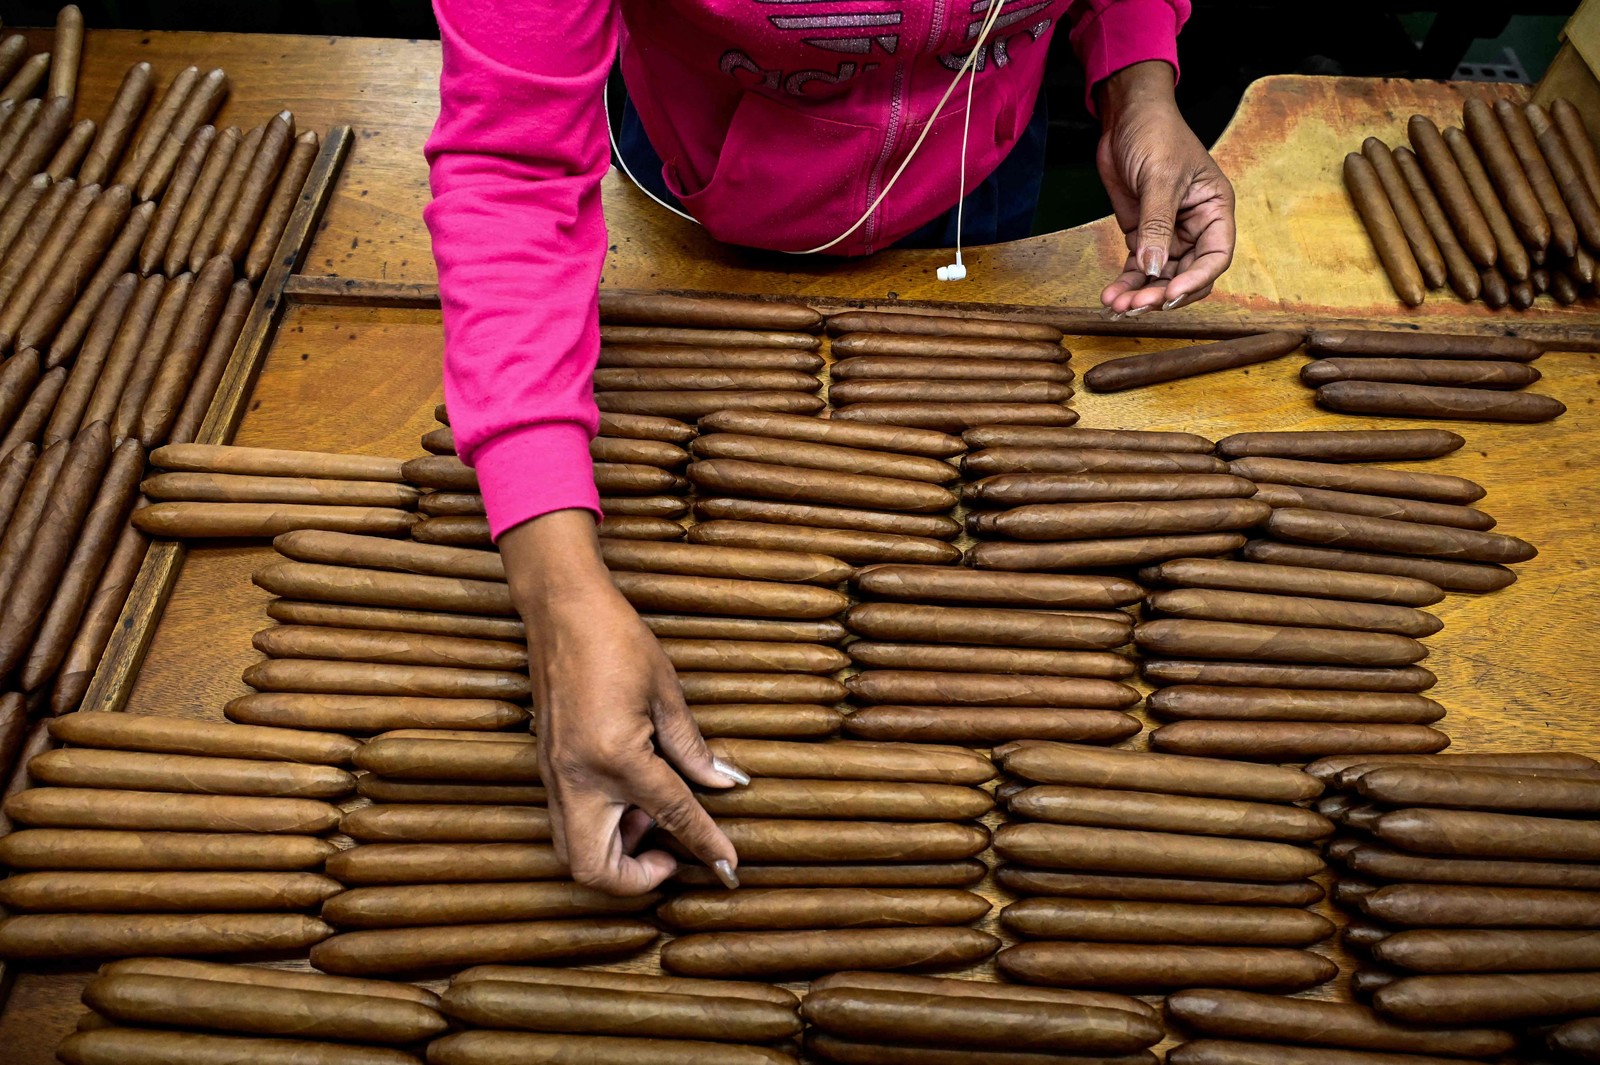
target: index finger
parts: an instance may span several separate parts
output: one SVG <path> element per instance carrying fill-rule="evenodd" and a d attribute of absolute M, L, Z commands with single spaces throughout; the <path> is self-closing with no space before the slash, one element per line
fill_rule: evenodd
<path fill-rule="evenodd" d="M 657 826 L 677 838 L 690 853 L 716 872 L 729 888 L 737 886 L 736 870 L 738 857 L 731 842 L 697 800 L 683 779 L 660 757 L 652 757 L 634 770 L 627 781 L 628 799 L 655 819 Z"/>

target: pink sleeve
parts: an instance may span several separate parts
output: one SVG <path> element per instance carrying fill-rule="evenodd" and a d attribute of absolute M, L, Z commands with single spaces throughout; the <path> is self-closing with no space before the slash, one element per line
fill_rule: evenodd
<path fill-rule="evenodd" d="M 1092 113 L 1095 109 L 1093 90 L 1098 83 L 1119 70 L 1136 63 L 1152 60 L 1166 61 L 1178 72 L 1177 35 L 1191 13 L 1191 0 L 1079 0 L 1068 9 L 1067 18 L 1071 24 L 1069 39 L 1085 70 L 1087 104 Z"/>
<path fill-rule="evenodd" d="M 616 46 L 616 18 L 612 2 L 533 3 L 529 0 L 434 0 L 443 46 L 440 115 L 426 147 L 433 199 L 425 211 L 438 267 L 445 334 L 444 389 L 458 452 L 477 472 L 493 535 L 552 510 L 599 507 L 588 446 L 599 422 L 590 385 L 598 349 L 597 288 L 607 242 L 599 185 L 610 163 L 602 95 Z"/>

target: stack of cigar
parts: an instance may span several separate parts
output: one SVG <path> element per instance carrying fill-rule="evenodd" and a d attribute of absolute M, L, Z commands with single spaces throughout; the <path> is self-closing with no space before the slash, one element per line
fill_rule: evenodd
<path fill-rule="evenodd" d="M 1139 602 L 1143 590 L 1131 581 L 1111 577 L 1030 573 L 988 573 L 953 567 L 882 565 L 862 569 L 854 582 L 862 602 L 850 609 L 844 623 L 859 638 L 846 649 L 860 671 L 845 682 L 858 708 L 845 719 L 845 732 L 864 739 L 991 745 L 1019 739 L 1061 739 L 1088 742 L 1115 742 L 1138 733 L 1140 722 L 1123 711 L 1137 703 L 1140 695 L 1124 682 L 1136 670 L 1130 657 L 1115 650 L 1129 642 L 1134 620 L 1122 607 Z"/>
<path fill-rule="evenodd" d="M 1352 983 L 1382 1015 L 1400 1024 L 1524 1026 L 1554 1023 L 1600 1011 L 1600 829 L 1600 762 L 1572 752 L 1326 759 L 1307 768 L 1330 784 L 1323 807 L 1344 829 L 1328 850 L 1342 871 L 1334 886 L 1335 900 L 1357 912 L 1344 938 L 1351 951 L 1367 960 Z"/>
<path fill-rule="evenodd" d="M 963 460 L 965 501 L 974 508 L 968 519 L 969 532 L 984 539 L 967 551 L 967 563 L 978 568 L 1026 571 L 1087 569 L 1138 565 L 1179 557 L 1226 554 L 1245 544 L 1245 530 L 1265 520 L 1270 508 L 1252 498 L 1254 487 L 1247 478 L 1231 476 L 1225 463 L 1211 454 L 1213 442 L 1189 433 L 1010 426 L 990 426 L 968 431 L 964 438 L 973 449 Z"/>
<path fill-rule="evenodd" d="M 1493 1029 L 1426 1026 L 1429 1020 L 1399 1025 L 1358 1004 L 1285 997 L 1225 989 L 1181 990 L 1165 999 L 1165 1012 L 1173 1024 L 1195 1038 L 1172 1049 L 1166 1058 L 1170 1065 L 1279 1065 L 1287 1061 L 1327 1063 L 1331 1065 L 1437 1065 L 1469 1059 L 1501 1059 L 1517 1046 L 1512 1033 Z"/>
<path fill-rule="evenodd" d="M 1436 682 L 1433 673 L 1414 664 L 1427 653 L 1418 639 L 1440 631 L 1442 622 L 1420 608 L 1445 598 L 1436 586 L 1412 578 L 1327 569 L 1210 559 L 1179 559 L 1144 569 L 1140 577 L 1152 588 L 1145 601 L 1149 619 L 1136 629 L 1145 678 L 1159 689 L 1146 702 L 1151 715 L 1166 722 L 1149 737 L 1154 749 L 1180 754 L 1301 763 L 1334 753 L 1433 752 L 1447 746 L 1449 737 L 1429 725 L 1444 717 L 1444 707 L 1419 693 Z"/>
<path fill-rule="evenodd" d="M 1286 767 L 1025 741 L 1002 750 L 1002 768 L 1026 784 L 1004 789 L 1011 820 L 994 835 L 1001 884 L 1025 898 L 1002 911 L 1002 925 L 1028 941 L 1000 952 L 1000 972 L 1024 983 L 1156 993 L 1199 986 L 1290 993 L 1320 985 L 1337 975 L 1334 963 L 1307 948 L 1333 935 L 1332 923 L 1305 908 L 1322 898 L 1322 888 L 1308 879 L 1325 867 L 1312 845 L 1334 829 L 1328 818 L 1294 804 L 1315 798 L 1323 789 L 1315 778 Z"/>
<path fill-rule="evenodd" d="M 704 790 L 699 798 L 740 853 L 739 887 L 733 891 L 701 865 L 681 867 L 677 879 L 688 888 L 660 906 L 657 917 L 680 936 L 662 946 L 661 965 L 684 976 L 768 980 L 803 978 L 842 969 L 953 969 L 983 961 L 1000 945 L 996 938 L 967 926 L 989 912 L 990 902 L 970 890 L 987 872 L 978 856 L 989 845 L 989 832 L 975 821 L 992 807 L 992 799 L 980 786 L 995 775 L 988 758 L 963 748 L 848 741 L 805 743 L 759 740 L 711 740 L 712 753 L 750 776 L 750 784 L 725 790 Z"/>
<path fill-rule="evenodd" d="M 341 735 L 142 715 L 82 711 L 51 720 L 50 735 L 69 746 L 34 755 L 26 767 L 33 786 L 8 797 L 4 815 L 21 828 L 0 840 L 0 860 L 13 874 L 0 884 L 0 901 L 13 915 L 0 922 L 0 957 L 36 959 L 136 956 L 146 954 L 239 955 L 302 950 L 332 933 L 313 913 L 340 885 L 319 871 L 338 846 L 326 838 L 340 822 L 338 803 L 352 793 L 356 781 L 348 770 L 359 742 Z"/>
<path fill-rule="evenodd" d="M 1425 115 L 1412 115 L 1407 130 L 1411 146 L 1392 149 L 1374 136 L 1344 159 L 1344 182 L 1396 293 L 1410 307 L 1423 303 L 1428 290 L 1448 285 L 1464 300 L 1482 299 L 1492 308 L 1527 309 L 1546 292 L 1560 305 L 1592 296 L 1600 251 L 1600 160 L 1577 107 L 1558 99 L 1549 107 L 1473 97 L 1465 102 L 1462 128 L 1441 129 Z"/>
<path fill-rule="evenodd" d="M 1265 523 L 1265 536 L 1244 545 L 1243 557 L 1256 562 L 1415 578 L 1452 592 L 1487 592 L 1506 587 L 1517 579 L 1508 565 L 1536 557 L 1537 549 L 1517 538 L 1489 531 L 1497 524 L 1492 516 L 1472 506 L 1487 493 L 1479 484 L 1461 477 L 1359 464 L 1437 457 L 1460 448 L 1462 437 L 1442 430 L 1367 431 L 1247 433 L 1227 438 L 1217 446 L 1233 473 L 1256 482 L 1256 498 L 1273 508 Z"/>
<path fill-rule="evenodd" d="M 811 1026 L 805 1045 L 814 1056 L 841 1065 L 985 1065 L 1004 1060 L 1115 1062 L 1119 1065 L 1155 1065 L 1157 1058 L 1147 1050 L 1165 1035 L 1158 1011 L 1139 1000 L 1115 993 L 1020 987 L 964 980 L 846 971 L 813 981 L 801 1009 Z"/>
<path fill-rule="evenodd" d="M 314 1065 L 422 1065 L 422 1043 L 443 1033 L 448 1026 L 435 993 L 414 985 L 259 967 L 159 958 L 138 958 L 108 963 L 84 989 L 81 1000 L 89 1009 L 56 1052 L 64 1065 L 96 1065 L 103 1062 L 218 1062 L 227 1060 Z"/>
<path fill-rule="evenodd" d="M 473 964 L 607 960 L 638 952 L 655 940 L 656 928 L 631 916 L 655 903 L 655 895 L 619 898 L 576 885 L 550 843 L 550 823 L 540 782 L 537 742 L 526 733 L 407 729 L 381 734 L 361 746 L 355 762 L 364 772 L 358 789 L 372 804 L 346 813 L 339 827 L 358 844 L 327 859 L 326 873 L 348 889 L 324 903 L 321 917 L 339 932 L 312 948 L 311 963 L 324 971 L 349 975 L 443 971 Z"/>
<path fill-rule="evenodd" d="M 773 411 L 807 415 L 822 411 L 820 358 L 822 315 L 804 305 L 737 298 L 689 298 L 661 294 L 601 289 L 599 304 L 601 350 L 594 378 L 595 399 L 602 412 L 691 420 L 724 409 Z"/>
<path fill-rule="evenodd" d="M 1317 405 L 1342 413 L 1475 421 L 1546 422 L 1566 412 L 1565 405 L 1550 397 L 1518 390 L 1539 380 L 1542 374 L 1530 364 L 1543 354 L 1540 345 L 1520 338 L 1361 330 L 1316 330 L 1311 333 L 1305 350 L 1316 358 L 1301 370 L 1301 381 L 1316 390 Z"/>
<path fill-rule="evenodd" d="M 589 443 L 603 516 L 599 526 L 600 536 L 619 539 L 676 540 L 683 537 L 683 528 L 676 520 L 688 514 L 687 482 L 677 473 L 689 459 L 685 446 L 696 434 L 692 425 L 669 418 L 641 415 L 604 413 L 600 417 L 599 435 Z M 411 534 L 422 542 L 463 546 L 489 546 L 492 541 L 475 472 L 456 459 L 455 445 L 443 403 L 434 412 L 442 427 L 423 435 L 422 446 L 435 457 L 414 460 L 405 465 L 409 477 L 426 490 L 417 505 L 425 516 Z"/>
<path fill-rule="evenodd" d="M 950 542 L 961 527 L 949 514 L 959 501 L 948 485 L 960 479 L 960 470 L 949 461 L 966 449 L 959 438 L 934 430 L 853 423 L 760 412 L 724 411 L 702 418 L 688 475 L 698 494 L 694 511 L 699 522 L 688 536 L 695 543 L 821 552 L 857 565 L 879 562 L 954 563 L 961 554 Z"/>
<path fill-rule="evenodd" d="M 796 1065 L 792 1047 L 801 1030 L 796 995 L 768 984 L 596 971 L 480 966 L 456 975 L 443 995 L 442 1011 L 464 1029 L 436 1040 L 427 1049 L 432 1065 L 486 1065 L 490 1062 L 635 1062 L 656 1065 Z"/>
<path fill-rule="evenodd" d="M 849 311 L 828 318 L 832 359 L 829 400 L 834 420 L 879 423 L 954 432 L 986 424 L 1072 425 L 1079 415 L 1064 404 L 1074 395 L 1068 351 L 1061 345 L 1062 333 L 1053 327 L 1037 323 L 890 312 Z"/>

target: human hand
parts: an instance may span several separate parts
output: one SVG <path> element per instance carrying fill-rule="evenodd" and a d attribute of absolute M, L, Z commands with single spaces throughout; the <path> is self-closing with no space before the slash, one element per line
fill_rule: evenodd
<path fill-rule="evenodd" d="M 672 834 L 731 888 L 736 886 L 737 854 L 729 840 L 700 805 L 683 778 L 705 787 L 724 788 L 748 782 L 747 776 L 712 758 L 687 708 L 674 671 L 655 638 L 614 585 L 600 557 L 593 518 L 586 510 L 567 510 L 547 514 L 508 531 L 498 539 L 513 598 L 527 626 L 541 774 L 547 791 L 554 847 L 578 883 L 622 896 L 650 892 L 675 871 L 678 862 L 662 849 L 631 853 L 655 824 Z"/>
<path fill-rule="evenodd" d="M 1135 316 L 1156 308 L 1169 310 L 1204 298 L 1231 262 L 1236 241 L 1233 187 L 1183 119 L 1173 97 L 1173 69 L 1160 60 L 1135 64 L 1115 73 L 1097 86 L 1104 126 L 1097 153 L 1097 165 L 1130 253 L 1121 275 L 1102 291 L 1101 300 L 1114 317 Z"/>

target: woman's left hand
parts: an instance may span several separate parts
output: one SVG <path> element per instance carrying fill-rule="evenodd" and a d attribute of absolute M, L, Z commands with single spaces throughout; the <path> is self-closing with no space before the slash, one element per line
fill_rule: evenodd
<path fill-rule="evenodd" d="M 1234 194 L 1231 184 L 1181 116 L 1173 95 L 1174 75 L 1171 65 L 1159 60 L 1136 64 L 1119 71 L 1098 85 L 1103 127 L 1096 162 L 1130 252 L 1121 275 L 1102 291 L 1101 300 L 1115 317 L 1139 315 L 1156 308 L 1169 310 L 1204 298 L 1232 260 L 1235 241 Z"/>

